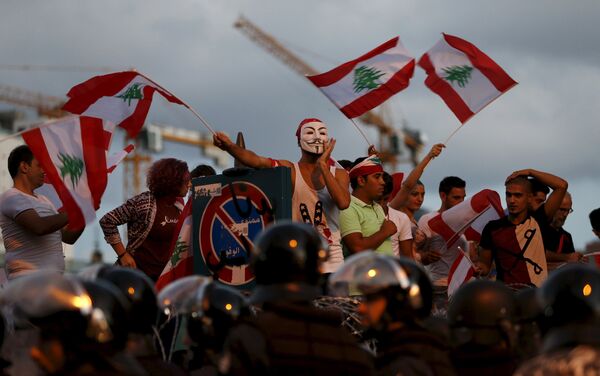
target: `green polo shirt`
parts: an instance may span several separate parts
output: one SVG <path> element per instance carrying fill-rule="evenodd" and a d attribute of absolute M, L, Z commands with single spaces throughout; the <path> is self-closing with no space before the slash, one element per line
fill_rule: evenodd
<path fill-rule="evenodd" d="M 362 233 L 362 237 L 368 237 L 380 230 L 381 226 L 385 219 L 385 214 L 383 209 L 379 204 L 375 203 L 372 205 L 366 203 L 352 195 L 349 207 L 340 212 L 339 220 L 341 235 L 343 237 L 352 233 Z M 387 238 L 375 251 L 390 255 L 393 255 L 391 239 Z"/>

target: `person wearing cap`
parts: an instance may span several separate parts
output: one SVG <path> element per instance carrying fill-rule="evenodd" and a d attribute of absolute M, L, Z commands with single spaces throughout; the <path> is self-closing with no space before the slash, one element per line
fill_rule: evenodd
<path fill-rule="evenodd" d="M 213 136 L 214 145 L 227 152 L 246 166 L 259 169 L 283 166 L 291 169 L 292 189 L 292 220 L 313 225 L 329 244 L 329 257 L 322 270 L 324 274 L 334 272 L 343 262 L 343 257 L 340 232 L 338 223 L 339 211 L 347 208 L 350 204 L 350 195 L 348 191 L 349 180 L 348 173 L 331 159 L 331 155 L 336 143 L 335 139 L 329 137 L 326 124 L 317 119 L 312 118 L 301 121 L 296 131 L 297 142 L 301 153 L 299 161 L 295 163 L 287 160 L 276 160 L 258 155 L 233 143 L 227 135 L 219 131 Z"/>
<path fill-rule="evenodd" d="M 396 226 L 392 221 L 388 220 L 382 207 L 378 202 L 384 193 L 385 183 L 383 177 L 383 168 L 380 160 L 377 156 L 373 155 L 366 158 L 360 158 L 355 161 L 354 166 L 350 171 L 350 183 L 353 190 L 350 206 L 340 213 L 340 224 L 342 239 L 349 251 L 353 254 L 367 250 L 372 250 L 393 256 L 392 243 L 390 237 L 394 235 L 397 230 Z"/>

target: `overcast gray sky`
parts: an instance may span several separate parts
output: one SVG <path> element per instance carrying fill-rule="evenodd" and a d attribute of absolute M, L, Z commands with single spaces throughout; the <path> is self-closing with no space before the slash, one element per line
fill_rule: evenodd
<path fill-rule="evenodd" d="M 338 159 L 354 159 L 365 147 L 364 141 L 340 112 L 306 80 L 263 51 L 232 26 L 240 13 L 279 39 L 321 72 L 354 58 L 398 34 L 416 59 L 438 41 L 441 32 L 457 35 L 475 44 L 504 68 L 519 84 L 476 116 L 450 141 L 442 156 L 431 164 L 423 178 L 429 192 L 425 205 L 433 209 L 438 207 L 437 182 L 446 175 L 459 175 L 467 181 L 468 194 L 489 187 L 503 192 L 503 180 L 514 170 L 530 167 L 560 175 L 570 182 L 575 211 L 565 224 L 580 249 L 593 238 L 586 215 L 599 205 L 600 167 L 597 156 L 600 128 L 598 123 L 600 75 L 600 40 L 597 23 L 600 18 L 600 2 L 594 0 L 562 1 L 443 1 L 411 0 L 301 1 L 263 0 L 201 1 L 183 0 L 161 1 L 62 1 L 4 0 L 0 6 L 0 64 L 23 64 L 136 67 L 193 106 L 217 128 L 232 133 L 244 130 L 247 146 L 265 155 L 295 160 L 298 156 L 293 133 L 300 119 L 317 116 L 329 124 L 331 134 L 339 140 L 333 155 Z M 397 127 L 404 117 L 410 126 L 426 133 L 430 144 L 443 141 L 460 123 L 442 101 L 423 85 L 424 72 L 418 67 L 410 86 L 387 103 Z M 28 72 L 0 70 L 0 82 L 61 97 L 74 85 L 94 75 L 90 73 Z M 203 128 L 186 110 L 156 100 L 148 120 L 194 129 Z M 115 175 L 98 215 L 121 203 L 120 174 Z M 197 150 L 171 146 L 164 155 L 185 158 L 191 166 L 203 160 Z M 89 227 L 75 254 L 87 258 L 95 226 Z M 368 129 L 369 136 L 376 140 L 376 134 Z"/>

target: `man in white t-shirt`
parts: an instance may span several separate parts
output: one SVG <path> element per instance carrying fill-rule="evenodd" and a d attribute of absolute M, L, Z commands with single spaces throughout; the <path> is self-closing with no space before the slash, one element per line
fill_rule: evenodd
<path fill-rule="evenodd" d="M 0 226 L 6 251 L 5 260 L 5 269 L 8 280 L 42 269 L 63 273 L 65 268 L 62 242 L 73 244 L 79 237 L 83 230 L 76 232 L 65 231 L 64 227 L 68 224 L 68 218 L 66 214 L 58 212 L 52 203 L 45 196 L 34 193 L 35 189 L 43 185 L 44 181 L 44 173 L 39 163 L 34 157 L 28 146 L 23 145 L 14 149 L 8 157 L 8 167 L 14 186 L 0 196 Z"/>
<path fill-rule="evenodd" d="M 422 262 L 424 265 L 434 286 L 434 307 L 438 309 L 446 309 L 447 305 L 447 297 L 448 277 L 450 269 L 457 256 L 459 251 L 457 247 L 463 243 L 459 242 L 451 248 L 447 249 L 445 240 L 438 234 L 431 229 L 428 224 L 429 220 L 441 213 L 464 201 L 466 194 L 465 188 L 466 184 L 464 180 L 454 176 L 446 177 L 440 182 L 439 189 L 439 194 L 441 201 L 440 210 L 423 215 L 419 220 L 418 225 L 418 229 L 424 234 L 425 239 L 417 244 L 417 248 L 421 253 Z"/>

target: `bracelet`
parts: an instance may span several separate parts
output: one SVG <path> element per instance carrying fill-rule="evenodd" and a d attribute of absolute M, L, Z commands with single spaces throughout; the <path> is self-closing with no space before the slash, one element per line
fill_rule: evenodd
<path fill-rule="evenodd" d="M 120 255 L 117 255 L 117 260 L 119 260 L 129 252 L 126 251 L 124 252 Z"/>

